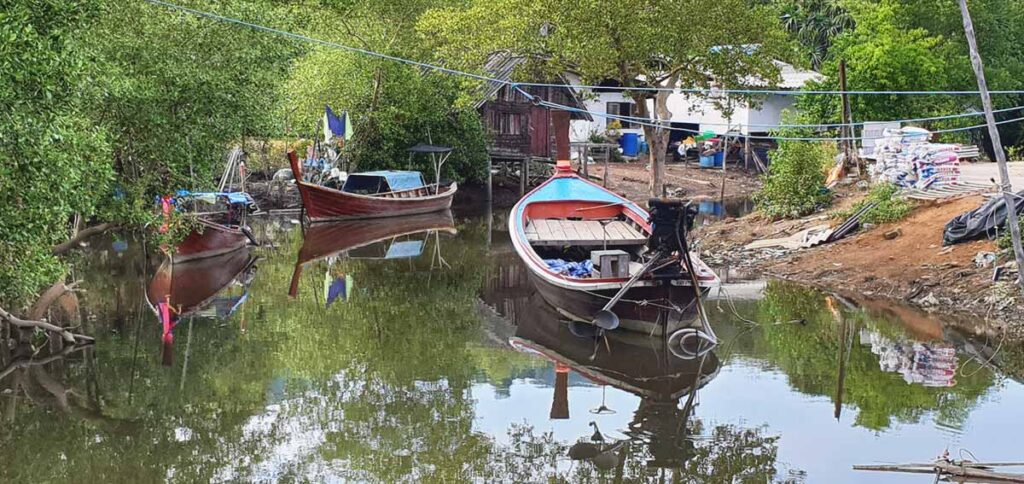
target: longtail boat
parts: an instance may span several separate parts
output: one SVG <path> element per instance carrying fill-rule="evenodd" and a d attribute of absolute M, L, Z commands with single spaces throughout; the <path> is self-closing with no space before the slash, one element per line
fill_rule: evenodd
<path fill-rule="evenodd" d="M 298 296 L 298 287 L 303 267 L 314 262 L 343 255 L 354 258 L 385 259 L 407 258 L 419 256 L 425 241 L 397 240 L 419 234 L 444 232 L 453 235 L 457 233 L 451 211 L 436 212 L 392 218 L 385 222 L 370 220 L 354 220 L 312 225 L 303 232 L 303 244 L 299 251 L 288 294 L 293 298 Z M 387 247 L 371 247 L 380 243 L 387 243 Z"/>
<path fill-rule="evenodd" d="M 599 322 L 594 318 L 617 304 L 638 306 L 641 311 L 652 304 L 683 309 L 693 303 L 699 294 L 720 284 L 719 277 L 686 246 L 686 232 L 692 223 L 693 211 L 681 202 L 651 199 L 655 217 L 633 202 L 576 175 L 567 160 L 559 160 L 553 176 L 522 198 L 511 210 L 509 228 L 514 248 L 527 267 L 530 278 L 543 298 L 566 317 L 583 322 Z M 620 322 L 624 329 L 654 333 L 668 332 L 672 329 L 647 324 L 633 325 L 629 318 Z M 618 317 L 606 330 L 621 326 Z"/>
<path fill-rule="evenodd" d="M 160 201 L 166 219 L 170 219 L 170 212 L 176 209 L 196 213 L 197 226 L 172 250 L 166 250 L 171 256 L 172 261 L 177 263 L 218 256 L 252 245 L 258 245 L 254 236 L 245 223 L 246 216 L 254 202 L 248 194 L 241 192 L 220 192 L 198 193 L 179 191 L 175 197 L 163 196 Z M 215 208 L 215 210 L 198 210 L 200 204 Z M 160 230 L 167 231 L 166 223 Z"/>
<path fill-rule="evenodd" d="M 429 184 L 425 183 L 419 171 L 379 171 L 349 174 L 340 187 L 314 183 L 306 179 L 297 154 L 292 149 L 287 154 L 306 215 L 311 222 L 404 216 L 449 210 L 457 187 L 457 183 L 442 184 L 439 175 L 435 179 L 435 183 Z M 416 145 L 409 152 L 430 154 L 435 160 L 435 171 L 439 173 L 452 148 L 426 145 Z"/>

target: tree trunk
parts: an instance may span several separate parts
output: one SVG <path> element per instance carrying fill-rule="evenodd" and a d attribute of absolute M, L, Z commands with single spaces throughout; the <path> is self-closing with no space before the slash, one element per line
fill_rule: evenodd
<path fill-rule="evenodd" d="M 667 104 L 671 91 L 663 90 L 656 93 L 653 97 L 655 111 L 651 112 L 646 103 L 648 94 L 642 93 L 635 93 L 631 95 L 637 105 L 638 117 L 650 119 L 654 126 L 644 125 L 644 135 L 648 141 L 650 151 L 649 156 L 651 165 L 650 186 L 650 196 L 659 198 L 665 194 L 665 188 L 664 184 L 666 155 L 670 136 L 670 128 L 672 114 L 668 109 Z M 678 75 L 672 75 L 659 87 L 674 87 L 678 81 Z"/>

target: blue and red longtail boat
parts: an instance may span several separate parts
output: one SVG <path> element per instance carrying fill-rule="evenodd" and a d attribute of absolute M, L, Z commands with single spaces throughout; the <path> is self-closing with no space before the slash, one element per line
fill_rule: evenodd
<path fill-rule="evenodd" d="M 719 277 L 686 247 L 686 233 L 692 221 L 692 210 L 681 202 L 652 199 L 650 203 L 662 216 L 659 230 L 659 220 L 635 203 L 573 173 L 569 160 L 560 160 L 552 177 L 523 197 L 511 210 L 509 228 L 514 248 L 527 267 L 529 275 L 541 296 L 567 318 L 589 323 L 623 287 L 630 287 L 614 310 L 620 315 L 622 328 L 656 334 L 673 331 L 672 322 L 657 321 L 656 313 L 666 307 L 676 308 L 680 314 L 696 299 L 696 293 L 720 285 Z"/>

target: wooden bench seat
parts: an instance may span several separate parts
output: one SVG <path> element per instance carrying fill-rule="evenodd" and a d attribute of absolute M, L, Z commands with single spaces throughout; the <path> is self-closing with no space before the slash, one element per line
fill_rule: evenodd
<path fill-rule="evenodd" d="M 625 246 L 640 245 L 647 242 L 647 238 L 640 232 L 625 221 L 614 220 L 608 221 L 584 220 L 545 219 L 533 219 L 528 222 L 525 230 L 527 239 L 533 246 Z"/>

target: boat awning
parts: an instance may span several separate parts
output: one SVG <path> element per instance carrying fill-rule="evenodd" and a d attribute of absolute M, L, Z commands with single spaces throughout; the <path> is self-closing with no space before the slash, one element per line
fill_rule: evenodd
<path fill-rule="evenodd" d="M 186 190 L 178 190 L 175 195 L 179 198 L 187 198 L 212 204 L 216 203 L 220 199 L 224 199 L 230 204 L 243 204 L 248 205 L 255 202 L 250 195 L 244 192 L 193 192 Z"/>
<path fill-rule="evenodd" d="M 420 188 L 425 186 L 421 172 L 416 171 L 376 171 L 353 174 L 349 174 L 342 191 L 356 193 L 380 193 Z"/>

